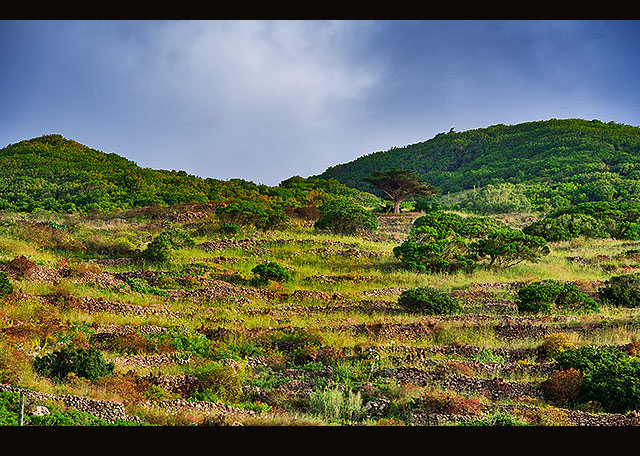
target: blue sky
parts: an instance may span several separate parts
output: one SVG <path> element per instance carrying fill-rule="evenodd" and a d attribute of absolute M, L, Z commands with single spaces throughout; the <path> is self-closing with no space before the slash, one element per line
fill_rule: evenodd
<path fill-rule="evenodd" d="M 309 176 L 369 153 L 426 140 L 453 127 L 457 131 L 553 118 L 581 118 L 640 125 L 640 21 L 554 21 L 550 20 L 390 21 L 291 21 L 153 21 L 40 21 L 0 20 L 0 147 L 44 134 L 57 133 L 98 150 L 120 154 L 147 168 L 183 170 L 201 176 L 222 179 L 241 178 L 273 186 L 293 175 Z"/>

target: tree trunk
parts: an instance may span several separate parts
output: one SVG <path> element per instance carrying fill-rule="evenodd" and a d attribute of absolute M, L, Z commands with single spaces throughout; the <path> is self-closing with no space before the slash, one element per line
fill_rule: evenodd
<path fill-rule="evenodd" d="M 394 200 L 394 213 L 400 213 L 400 205 L 401 201 L 400 200 L 396 200 L 395 202 Z"/>

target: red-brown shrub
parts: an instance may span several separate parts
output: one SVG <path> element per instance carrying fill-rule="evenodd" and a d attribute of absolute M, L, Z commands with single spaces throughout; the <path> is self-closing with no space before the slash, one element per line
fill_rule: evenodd
<path fill-rule="evenodd" d="M 580 371 L 573 368 L 564 370 L 555 371 L 541 386 L 546 396 L 556 403 L 564 405 L 573 403 L 578 397 L 582 387 L 583 379 L 583 375 Z"/>
<path fill-rule="evenodd" d="M 428 413 L 463 415 L 476 415 L 480 413 L 483 407 L 481 402 L 476 399 L 470 399 L 450 391 L 431 391 L 425 393 L 417 399 L 420 409 Z"/>

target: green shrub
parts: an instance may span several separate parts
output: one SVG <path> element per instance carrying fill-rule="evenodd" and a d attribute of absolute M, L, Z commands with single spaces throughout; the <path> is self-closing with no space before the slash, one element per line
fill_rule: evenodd
<path fill-rule="evenodd" d="M 6 392 L 0 392 L 0 426 L 19 426 L 19 392 L 4 391 Z"/>
<path fill-rule="evenodd" d="M 463 217 L 457 214 L 441 211 L 435 211 L 426 214 L 415 221 L 407 241 L 393 249 L 394 255 L 410 269 L 435 273 L 440 272 L 449 273 L 461 270 L 471 272 L 478 264 L 479 259 L 486 257 L 490 260 L 489 265 L 508 267 L 526 260 L 535 262 L 540 256 L 548 254 L 549 250 L 544 239 L 537 237 L 526 235 L 519 231 L 507 228 L 502 223 L 475 216 Z M 470 243 L 473 238 L 478 241 Z"/>
<path fill-rule="evenodd" d="M 444 239 L 438 239 L 432 228 L 423 227 L 411 232 L 414 238 L 418 235 L 422 236 L 422 243 L 410 238 L 399 246 L 393 248 L 394 255 L 409 269 L 433 273 L 450 273 L 462 270 L 469 272 L 473 270 L 476 265 L 477 257 L 474 253 L 470 251 L 464 239 L 455 233 Z"/>
<path fill-rule="evenodd" d="M 291 279 L 290 273 L 282 266 L 275 262 L 267 262 L 256 265 L 251 271 L 257 276 L 257 283 L 262 284 L 268 284 L 271 280 L 279 282 L 285 282 Z"/>
<path fill-rule="evenodd" d="M 440 210 L 431 211 L 414 221 L 413 229 L 424 227 L 432 227 L 437 233 L 438 237 L 442 238 L 447 236 L 449 232 L 453 232 L 467 239 L 471 239 L 485 236 L 495 229 L 503 228 L 504 224 L 489 218 L 473 216 L 463 217 L 455 213 Z"/>
<path fill-rule="evenodd" d="M 461 204 L 466 208 L 476 213 L 491 214 L 495 214 L 513 212 L 527 212 L 531 210 L 531 203 L 525 194 L 527 189 L 522 185 L 507 183 L 501 183 L 496 185 L 490 184 L 482 188 L 473 190 Z"/>
<path fill-rule="evenodd" d="M 36 373 L 60 381 L 64 381 L 68 374 L 72 373 L 80 377 L 86 378 L 93 382 L 105 375 L 112 374 L 114 367 L 114 362 L 106 362 L 103 358 L 102 353 L 94 348 L 85 349 L 68 346 L 46 355 L 36 357 L 33 362 Z"/>
<path fill-rule="evenodd" d="M 603 287 L 598 290 L 598 297 L 602 303 L 617 307 L 622 307 L 631 308 L 640 307 L 640 276 L 635 274 L 624 274 L 626 275 L 615 276 L 606 281 Z"/>
<path fill-rule="evenodd" d="M 158 236 L 149 243 L 146 248 L 142 253 L 143 258 L 153 263 L 164 263 L 169 262 L 171 258 L 172 246 L 171 242 L 167 238 L 162 238 Z"/>
<path fill-rule="evenodd" d="M 220 207 L 215 211 L 219 218 L 225 222 L 244 226 L 251 224 L 260 229 L 265 230 L 278 228 L 284 225 L 288 219 L 283 207 L 262 207 L 255 203 L 249 201 L 233 202 L 225 207 Z"/>
<path fill-rule="evenodd" d="M 604 238 L 609 237 L 609 233 L 607 232 L 606 223 L 590 215 L 580 214 L 565 214 L 550 218 L 546 218 L 523 228 L 523 232 L 530 235 L 540 236 L 550 242 L 554 242 L 571 239 L 582 236 L 590 238 Z"/>
<path fill-rule="evenodd" d="M 599 303 L 585 294 L 579 291 L 575 285 L 553 280 L 545 280 L 531 283 L 523 287 L 518 292 L 516 302 L 519 312 L 549 312 L 556 309 L 591 312 L 599 310 Z"/>
<path fill-rule="evenodd" d="M 541 256 L 548 255 L 550 252 L 545 240 L 541 237 L 528 235 L 520 231 L 511 229 L 500 229 L 490 233 L 487 238 L 479 240 L 472 246 L 477 249 L 477 254 L 479 258 L 488 257 L 490 266 L 498 266 L 509 267 L 524 261 L 536 262 Z"/>
<path fill-rule="evenodd" d="M 3 271 L 0 271 L 0 297 L 4 297 L 14 292 L 14 288 L 9 278 L 7 273 Z"/>
<path fill-rule="evenodd" d="M 438 211 L 442 211 L 442 206 L 428 198 L 416 198 L 414 206 L 414 211 L 421 211 L 427 213 Z"/>
<path fill-rule="evenodd" d="M 578 204 L 560 209 L 548 215 L 542 220 L 534 223 L 523 229 L 525 233 L 543 236 L 550 241 L 570 239 L 579 236 L 598 238 L 603 237 L 610 237 L 616 239 L 625 239 L 636 240 L 640 238 L 640 206 L 636 203 L 630 203 L 603 201 L 594 201 Z"/>
<path fill-rule="evenodd" d="M 194 392 L 192 393 L 191 398 L 198 400 L 203 400 L 217 402 L 237 402 L 242 398 L 243 392 L 242 387 L 244 379 L 244 372 L 241 368 L 236 369 L 232 367 L 223 365 L 217 362 L 212 362 L 193 373 L 194 376 L 198 378 L 198 383 Z"/>
<path fill-rule="evenodd" d="M 161 342 L 165 342 L 179 351 L 194 354 L 206 359 L 211 359 L 215 357 L 215 348 L 213 343 L 203 334 L 197 331 L 184 327 L 170 327 L 157 337 Z"/>
<path fill-rule="evenodd" d="M 631 410 L 640 409 L 640 359 L 622 352 L 615 347 L 598 348 L 594 347 L 583 347 L 575 349 L 567 349 L 556 358 L 560 370 L 574 369 L 583 373 L 583 379 L 578 399 L 579 403 L 596 402 L 601 405 L 604 411 L 614 413 L 625 413 Z"/>
<path fill-rule="evenodd" d="M 223 223 L 219 225 L 218 231 L 224 235 L 230 236 L 238 233 L 240 229 L 239 225 L 236 223 L 226 222 L 228 223 Z"/>
<path fill-rule="evenodd" d="M 430 314 L 456 314 L 462 312 L 462 308 L 459 302 L 445 293 L 430 287 L 423 287 L 419 288 L 411 289 L 402 292 L 398 300 L 398 304 L 407 310 L 427 313 Z"/>
<path fill-rule="evenodd" d="M 165 290 L 155 287 L 149 285 L 145 279 L 133 277 L 125 278 L 125 281 L 131 288 L 134 291 L 144 294 L 158 295 L 159 296 L 168 297 L 169 293 Z"/>
<path fill-rule="evenodd" d="M 165 263 L 170 261 L 172 250 L 187 247 L 195 247 L 195 241 L 187 234 L 178 230 L 172 229 L 170 230 L 166 230 L 159 234 L 150 242 L 142 253 L 143 258 L 154 263 Z"/>
<path fill-rule="evenodd" d="M 325 202 L 319 207 L 320 217 L 314 224 L 314 228 L 321 231 L 328 231 L 335 234 L 352 235 L 361 232 L 372 232 L 376 230 L 378 226 L 377 216 L 358 204 L 346 198 L 337 198 Z"/>

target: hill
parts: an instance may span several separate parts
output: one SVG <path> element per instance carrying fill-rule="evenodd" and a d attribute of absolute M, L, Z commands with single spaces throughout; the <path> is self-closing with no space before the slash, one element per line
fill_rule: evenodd
<path fill-rule="evenodd" d="M 498 125 L 461 132 L 442 133 L 427 141 L 366 155 L 351 162 L 331 167 L 317 177 L 328 179 L 333 178 L 348 186 L 366 191 L 375 191 L 370 185 L 362 180 L 373 172 L 397 168 L 418 171 L 428 181 L 442 190 L 443 194 L 457 192 L 491 185 L 514 184 L 537 206 L 559 207 L 589 201 L 638 201 L 640 193 L 640 128 L 612 122 L 606 123 L 597 120 L 567 119 L 552 119 L 511 125 Z"/>
<path fill-rule="evenodd" d="M 105 212 L 147 206 L 168 206 L 180 204 L 229 201 L 235 200 L 254 201 L 264 205 L 276 204 L 300 207 L 334 195 L 362 196 L 365 200 L 373 195 L 364 195 L 333 180 L 305 179 L 295 176 L 282 182 L 279 186 L 271 187 L 239 179 L 225 181 L 191 175 L 183 171 L 158 170 L 140 167 L 134 162 L 114 153 L 104 153 L 58 135 L 53 134 L 22 141 L 8 146 L 0 150 L 0 210 L 14 210 L 26 212 L 43 209 L 55 212 L 86 212 L 92 210 Z"/>

